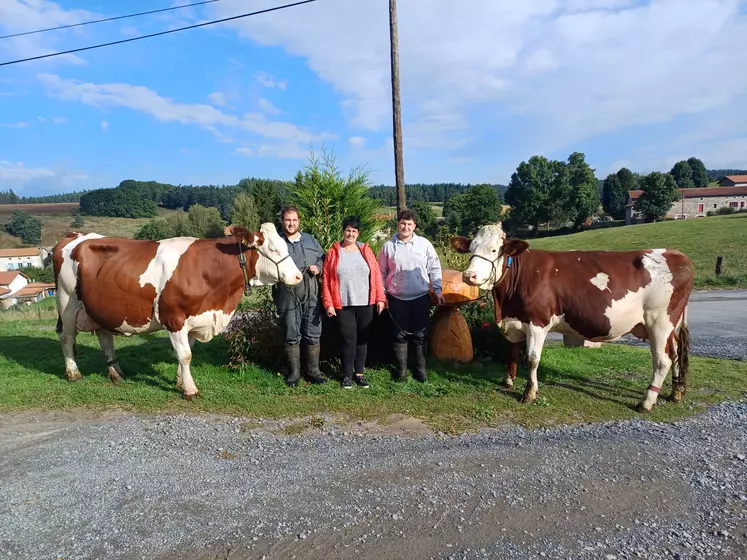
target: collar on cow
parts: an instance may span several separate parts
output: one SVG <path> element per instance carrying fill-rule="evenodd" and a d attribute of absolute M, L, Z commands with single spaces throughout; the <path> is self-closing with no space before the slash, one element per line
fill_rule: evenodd
<path fill-rule="evenodd" d="M 499 258 L 504 254 L 500 253 L 496 258 L 492 260 L 477 254 L 474 254 L 470 256 L 469 260 L 476 257 L 485 260 L 491 264 L 491 270 L 490 274 L 486 283 L 490 281 L 495 275 L 496 263 Z M 506 268 L 500 277 L 495 283 L 496 286 L 501 283 L 505 278 L 508 273 L 512 263 L 512 257 L 507 255 L 506 260 Z"/>
<path fill-rule="evenodd" d="M 241 242 L 237 238 L 238 256 L 239 264 L 242 270 L 244 278 L 244 295 L 249 297 L 252 293 L 252 290 L 249 281 L 247 270 L 247 260 L 241 246 Z M 254 247 L 249 247 L 250 249 Z"/>

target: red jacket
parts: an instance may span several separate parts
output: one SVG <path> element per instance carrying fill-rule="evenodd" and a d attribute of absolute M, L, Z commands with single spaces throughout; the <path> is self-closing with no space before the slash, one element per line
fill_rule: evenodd
<path fill-rule="evenodd" d="M 336 309 L 342 309 L 339 281 L 337 269 L 339 263 L 341 247 L 339 242 L 335 242 L 327 253 L 324 264 L 322 286 L 322 300 L 324 308 L 332 306 Z M 383 284 L 377 260 L 367 243 L 359 248 L 370 270 L 369 288 L 370 298 L 369 304 L 386 301 Z"/>

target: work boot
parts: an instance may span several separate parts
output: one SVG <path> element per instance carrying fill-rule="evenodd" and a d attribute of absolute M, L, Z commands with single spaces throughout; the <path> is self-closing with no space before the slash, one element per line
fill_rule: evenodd
<path fill-rule="evenodd" d="M 396 368 L 394 380 L 398 382 L 405 382 L 407 379 L 407 368 L 408 346 L 406 342 L 402 343 L 398 342 L 394 344 L 394 349 Z"/>
<path fill-rule="evenodd" d="M 299 344 L 286 344 L 285 347 L 288 371 L 285 377 L 286 384 L 291 387 L 297 386 L 300 376 L 300 349 Z"/>
<path fill-rule="evenodd" d="M 305 352 L 307 373 L 306 377 L 309 382 L 313 384 L 324 384 L 328 381 L 321 373 L 319 368 L 320 352 L 320 344 L 311 344 L 305 346 Z"/>
<path fill-rule="evenodd" d="M 425 345 L 413 345 L 413 357 L 414 361 L 413 372 L 413 378 L 420 382 L 424 382 L 427 381 L 426 363 L 426 349 Z"/>

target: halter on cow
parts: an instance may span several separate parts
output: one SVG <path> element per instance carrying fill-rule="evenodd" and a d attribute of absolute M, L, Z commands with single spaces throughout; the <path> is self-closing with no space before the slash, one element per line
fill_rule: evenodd
<path fill-rule="evenodd" d="M 122 374 L 114 351 L 113 334 L 136 335 L 165 329 L 178 358 L 177 384 L 187 399 L 197 396 L 198 391 L 190 373 L 191 348 L 195 340 L 206 342 L 224 330 L 233 316 L 242 294 L 250 292 L 251 286 L 273 285 L 279 281 L 293 286 L 302 280 L 302 275 L 288 254 L 287 246 L 271 223 L 265 223 L 258 234 L 237 226 L 231 229 L 231 237 L 216 239 L 181 237 L 155 241 L 105 237 L 94 233 L 86 234 L 70 233 L 58 243 L 53 252 L 58 314 L 57 328 L 66 364 L 66 378 L 71 381 L 82 379 L 74 357 L 75 340 L 78 330 L 96 332 L 107 360 L 108 374 L 112 381 L 120 381 Z"/>
<path fill-rule="evenodd" d="M 688 363 L 689 333 L 686 322 L 687 304 L 694 280 L 694 267 L 690 259 L 679 251 L 670 249 L 646 249 L 630 251 L 548 251 L 531 249 L 526 241 L 514 239 L 508 241 L 500 223 L 482 227 L 472 241 L 462 236 L 452 238 L 452 246 L 460 253 L 471 253 L 469 265 L 463 273 L 464 282 L 493 292 L 497 325 L 512 346 L 505 385 L 512 388 L 521 342 L 525 342 L 530 371 L 529 380 L 522 401 L 529 404 L 536 399 L 538 391 L 537 372 L 545 339 L 549 332 L 559 332 L 597 342 L 614 341 L 628 334 L 648 340 L 652 351 L 653 378 L 638 406 L 638 411 L 650 411 L 671 366 L 672 370 L 672 400 L 678 403 L 685 394 Z"/>

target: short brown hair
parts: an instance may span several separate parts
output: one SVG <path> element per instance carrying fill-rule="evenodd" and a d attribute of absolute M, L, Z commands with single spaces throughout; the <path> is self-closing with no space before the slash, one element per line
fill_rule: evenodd
<path fill-rule="evenodd" d="M 300 218 L 300 214 L 297 207 L 296 206 L 291 204 L 291 205 L 284 206 L 281 210 L 281 215 L 280 213 L 281 220 L 285 218 L 286 213 L 291 212 L 295 212 Z"/>
<path fill-rule="evenodd" d="M 406 220 L 411 220 L 417 224 L 417 219 L 416 215 L 413 210 L 408 209 L 404 209 L 399 212 L 397 217 L 397 221 Z"/>

